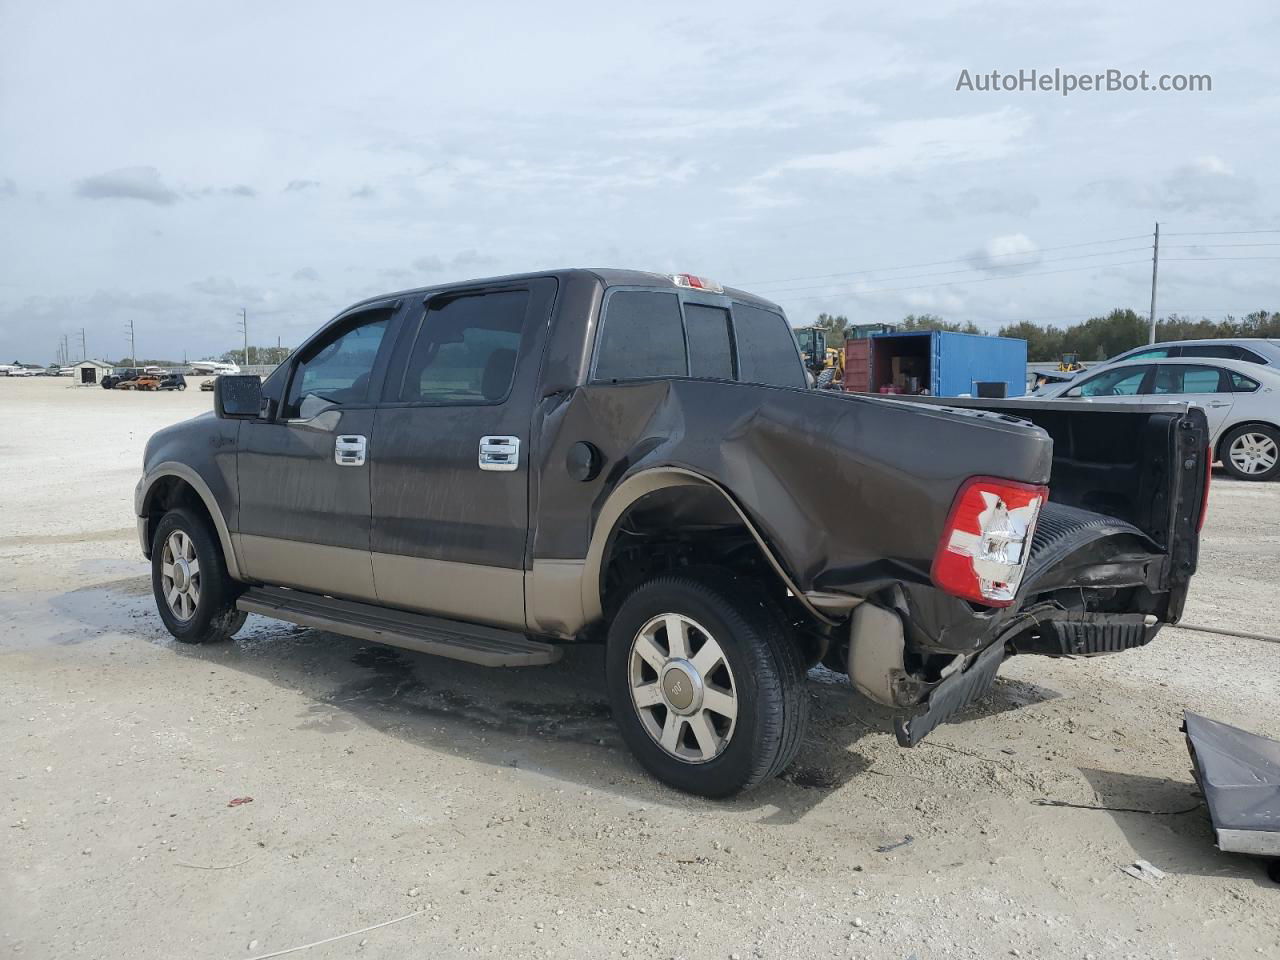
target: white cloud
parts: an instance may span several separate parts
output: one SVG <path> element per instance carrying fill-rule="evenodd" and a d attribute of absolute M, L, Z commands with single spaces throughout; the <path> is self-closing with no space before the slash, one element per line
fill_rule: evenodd
<path fill-rule="evenodd" d="M 1016 233 L 992 238 L 979 249 L 970 254 L 968 259 L 973 269 L 996 272 L 1012 272 L 1036 265 L 1041 259 L 1038 246 L 1025 234 Z"/>
<path fill-rule="evenodd" d="M 989 113 L 891 122 L 875 130 L 870 144 L 840 151 L 807 154 L 786 160 L 770 170 L 767 176 L 799 171 L 815 171 L 862 177 L 919 171 L 959 163 L 998 160 L 1014 152 L 1031 125 L 1030 116 L 1010 107 Z"/>

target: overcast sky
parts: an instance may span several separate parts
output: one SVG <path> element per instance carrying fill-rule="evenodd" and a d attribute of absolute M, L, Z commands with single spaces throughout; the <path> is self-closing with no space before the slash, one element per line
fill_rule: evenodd
<path fill-rule="evenodd" d="M 1064 324 L 1117 306 L 1148 307 L 1152 221 L 1163 223 L 1159 311 L 1214 315 L 1280 308 L 1280 205 L 1275 176 L 1280 157 L 1280 8 L 1274 3 L 761 3 L 643 5 L 528 3 L 89 3 L 0 0 L 0 361 L 49 362 L 61 335 L 85 328 L 90 356 L 127 354 L 126 321 L 134 320 L 141 356 L 199 359 L 239 345 L 238 309 L 247 308 L 252 342 L 293 344 L 350 302 L 379 292 L 457 279 L 562 266 L 614 266 L 699 273 L 776 298 L 798 326 L 826 309 L 866 323 L 927 311 L 991 329 L 1016 318 Z M 957 92 L 961 71 L 1065 70 L 1211 74 L 1213 92 Z"/>

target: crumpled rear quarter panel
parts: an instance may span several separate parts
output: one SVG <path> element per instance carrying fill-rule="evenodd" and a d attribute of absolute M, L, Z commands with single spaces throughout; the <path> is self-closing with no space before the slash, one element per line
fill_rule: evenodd
<path fill-rule="evenodd" d="M 633 473 L 660 466 L 682 467 L 716 481 L 728 490 L 751 517 L 802 590 L 841 590 L 862 595 L 898 581 L 928 585 L 931 561 L 954 496 L 964 479 L 982 473 L 1036 484 L 1049 481 L 1053 444 L 1041 429 L 997 415 L 975 415 L 874 398 L 728 382 L 680 379 L 588 385 L 570 392 L 558 405 L 544 405 L 534 425 L 539 434 L 538 508 L 533 557 L 568 560 L 585 556 L 597 516 L 614 488 Z M 605 455 L 601 475 L 585 484 L 567 477 L 565 455 L 575 442 L 586 440 Z"/>

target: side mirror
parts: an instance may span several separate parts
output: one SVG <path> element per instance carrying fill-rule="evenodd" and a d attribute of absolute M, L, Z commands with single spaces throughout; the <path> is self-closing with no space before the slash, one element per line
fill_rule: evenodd
<path fill-rule="evenodd" d="M 1082 396 L 1082 388 L 1078 386 L 1067 391 L 1064 395 L 1065 398 L 1078 398 Z"/>
<path fill-rule="evenodd" d="M 214 408 L 217 417 L 228 419 L 257 419 L 262 408 L 262 381 L 257 375 L 219 375 L 215 381 L 214 390 Z"/>

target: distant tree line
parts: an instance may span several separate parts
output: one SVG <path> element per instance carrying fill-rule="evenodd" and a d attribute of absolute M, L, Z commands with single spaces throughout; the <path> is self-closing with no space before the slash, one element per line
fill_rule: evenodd
<path fill-rule="evenodd" d="M 282 363 L 293 349 L 289 347 L 265 346 L 249 345 L 247 358 L 245 349 L 227 351 L 218 358 L 221 362 L 245 365 L 270 365 Z"/>
<path fill-rule="evenodd" d="M 1052 325 L 1044 326 L 1025 321 L 1001 327 L 997 335 L 1027 340 L 1028 360 L 1035 362 L 1054 361 L 1069 352 L 1077 353 L 1084 361 L 1102 360 L 1148 341 L 1148 320 L 1131 309 L 1115 309 L 1104 316 L 1096 316 L 1079 323 L 1061 327 Z M 1156 321 L 1156 341 L 1226 338 L 1280 338 L 1280 312 L 1260 310 L 1238 318 L 1231 315 L 1220 321 L 1172 314 Z M 895 325 L 903 332 L 936 330 L 975 334 L 986 333 L 971 322 L 949 322 L 934 314 L 909 314 Z M 843 343 L 851 326 L 846 316 L 821 313 L 814 324 L 826 330 L 829 345 L 836 346 Z"/>

